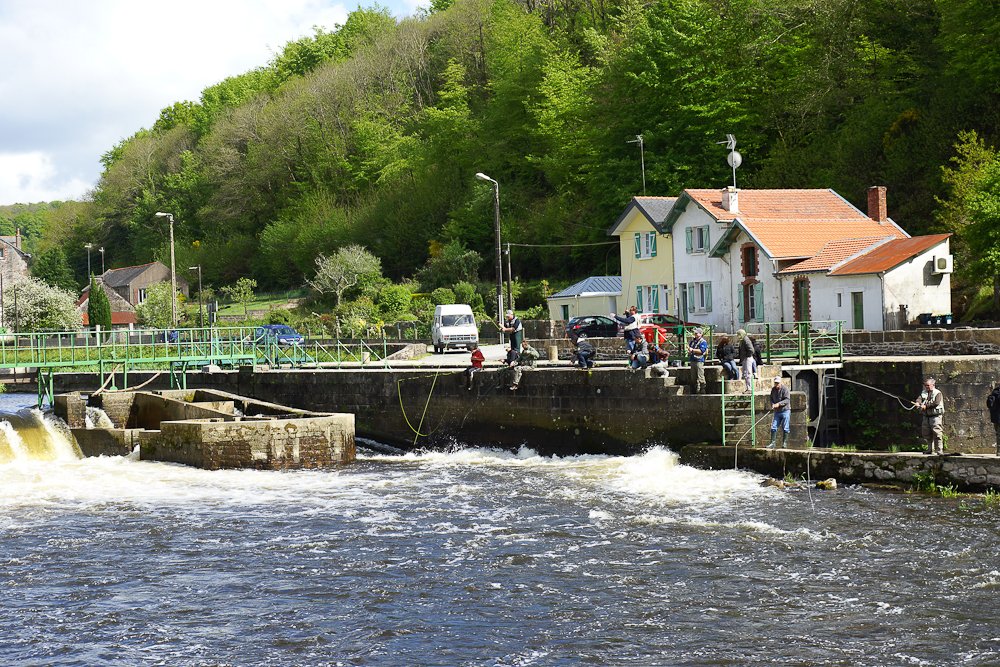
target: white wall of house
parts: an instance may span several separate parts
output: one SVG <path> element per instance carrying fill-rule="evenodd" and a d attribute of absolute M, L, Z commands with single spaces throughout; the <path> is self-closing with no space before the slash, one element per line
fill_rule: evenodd
<path fill-rule="evenodd" d="M 634 208 L 617 234 L 619 238 L 622 273 L 622 295 L 616 312 L 620 312 L 632 305 L 636 305 L 641 312 L 674 313 L 673 302 L 673 281 L 672 236 L 658 234 L 647 218 Z"/>
<path fill-rule="evenodd" d="M 795 321 L 794 296 L 796 278 L 806 278 L 809 282 L 809 319 L 818 326 L 827 322 L 843 321 L 845 329 L 864 329 L 874 331 L 882 330 L 884 321 L 881 281 L 877 275 L 858 275 L 838 277 L 829 276 L 824 273 L 813 273 L 796 276 L 786 276 L 782 278 L 784 284 L 782 288 L 785 312 L 785 322 Z M 860 302 L 859 319 L 855 317 L 854 303 Z"/>
<path fill-rule="evenodd" d="M 950 243 L 946 240 L 885 274 L 885 298 L 887 311 L 897 311 L 900 305 L 906 305 L 911 319 L 916 319 L 917 315 L 924 313 L 939 315 L 951 313 L 950 273 L 933 274 L 933 258 L 950 255 Z"/>
<path fill-rule="evenodd" d="M 732 279 L 730 267 L 723 259 L 709 257 L 709 252 L 726 228 L 698 206 L 690 205 L 673 226 L 673 251 L 675 283 L 672 305 L 678 315 L 696 323 L 728 328 L 732 318 Z"/>

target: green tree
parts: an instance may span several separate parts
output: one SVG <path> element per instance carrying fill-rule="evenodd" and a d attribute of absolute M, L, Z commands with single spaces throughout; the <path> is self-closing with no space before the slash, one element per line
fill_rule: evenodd
<path fill-rule="evenodd" d="M 110 301 L 104 289 L 103 283 L 99 281 L 96 277 L 92 277 L 90 285 L 88 303 L 88 322 L 91 327 L 100 326 L 102 331 L 110 331 L 112 327 L 112 318 Z"/>
<path fill-rule="evenodd" d="M 136 307 L 136 315 L 138 323 L 145 327 L 160 329 L 166 329 L 171 327 L 172 310 L 171 305 L 171 286 L 169 280 L 152 286 L 147 290 L 146 299 L 143 303 Z M 174 306 L 178 313 L 182 312 L 181 305 L 178 294 L 173 294 Z"/>
<path fill-rule="evenodd" d="M 244 307 L 245 314 L 248 318 L 248 305 L 255 300 L 254 290 L 257 286 L 256 280 L 244 277 L 238 280 L 234 285 L 221 287 L 221 291 L 232 300 L 240 304 Z"/>
<path fill-rule="evenodd" d="M 78 288 L 73 273 L 70 268 L 64 252 L 61 247 L 55 246 L 41 254 L 31 269 L 32 276 L 42 280 L 48 284 L 66 291 L 75 292 Z"/>
<path fill-rule="evenodd" d="M 433 290 L 439 287 L 451 286 L 459 282 L 475 282 L 479 267 L 483 260 L 480 254 L 473 250 L 468 250 L 461 241 L 454 240 L 443 246 L 438 246 L 439 250 L 437 254 L 428 259 L 425 266 L 415 276 L 426 289 Z"/>

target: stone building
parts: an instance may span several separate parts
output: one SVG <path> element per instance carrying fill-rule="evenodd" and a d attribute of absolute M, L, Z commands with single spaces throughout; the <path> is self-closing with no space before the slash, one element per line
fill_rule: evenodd
<path fill-rule="evenodd" d="M 10 283 L 19 278 L 29 276 L 29 261 L 32 256 L 21 249 L 21 237 L 19 231 L 15 236 L 0 236 L 0 273 L 5 283 Z"/>

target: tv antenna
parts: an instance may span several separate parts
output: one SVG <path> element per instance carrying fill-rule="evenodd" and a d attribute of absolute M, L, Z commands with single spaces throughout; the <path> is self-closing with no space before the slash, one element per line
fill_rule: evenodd
<path fill-rule="evenodd" d="M 640 150 L 641 164 L 642 170 L 643 192 L 643 196 L 647 195 L 646 194 L 646 186 L 644 170 L 644 161 L 643 138 L 641 134 L 635 135 L 637 139 L 624 142 L 627 143 L 638 143 Z"/>
<path fill-rule="evenodd" d="M 730 153 L 727 159 L 728 164 L 731 166 L 733 175 L 733 187 L 736 188 L 736 169 L 742 164 L 742 157 L 740 153 L 735 150 L 736 144 L 736 140 L 733 134 L 727 134 L 727 141 L 716 142 L 716 144 L 725 144 Z"/>

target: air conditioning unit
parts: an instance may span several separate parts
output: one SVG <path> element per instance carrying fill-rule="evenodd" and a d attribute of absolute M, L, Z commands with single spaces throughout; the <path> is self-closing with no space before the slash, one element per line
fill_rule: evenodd
<path fill-rule="evenodd" d="M 953 255 L 948 255 L 944 256 L 933 256 L 933 274 L 937 275 L 944 274 L 949 274 L 953 272 Z"/>

